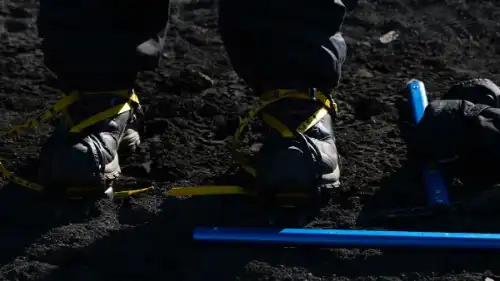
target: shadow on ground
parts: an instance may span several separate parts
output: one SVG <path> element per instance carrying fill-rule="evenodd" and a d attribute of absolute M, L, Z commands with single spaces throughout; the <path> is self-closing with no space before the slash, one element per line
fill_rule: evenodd
<path fill-rule="evenodd" d="M 16 257 L 25 255 L 25 248 L 34 243 L 50 230 L 66 224 L 85 222 L 89 220 L 96 215 L 95 210 L 92 206 L 81 202 L 64 202 L 52 200 L 43 195 L 14 184 L 7 184 L 0 192 L 0 210 L 1 240 L 0 264 L 5 264 L 13 261 Z"/>
<path fill-rule="evenodd" d="M 375 249 L 329 249 L 264 247 L 255 245 L 213 245 L 194 242 L 191 238 L 193 228 L 198 225 L 249 226 L 256 223 L 255 218 L 257 212 L 247 200 L 224 197 L 181 199 L 169 199 L 164 201 L 161 207 L 163 211 L 147 218 L 147 222 L 126 228 L 127 222 L 136 220 L 137 214 L 124 203 L 120 209 L 120 220 L 123 229 L 118 230 L 82 249 L 72 249 L 66 252 L 64 262 L 42 280 L 68 280 L 68 278 L 82 280 L 138 280 L 161 279 L 166 280 L 253 280 L 263 274 L 270 276 L 283 276 L 281 270 L 285 267 L 289 267 L 290 280 L 295 280 L 293 276 L 309 276 L 302 268 L 306 268 L 315 276 L 329 276 L 335 274 L 347 277 L 366 276 L 391 276 L 401 274 L 411 276 L 416 272 L 428 274 L 438 274 L 452 271 L 471 270 L 483 273 L 498 263 L 491 252 L 388 249 L 383 251 Z M 93 268 L 94 275 L 85 270 L 88 266 Z M 160 270 L 168 264 L 170 271 Z"/>
<path fill-rule="evenodd" d="M 484 272 L 498 264 L 492 253 L 485 252 L 393 249 L 382 250 L 374 249 L 328 249 L 263 247 L 252 245 L 213 245 L 194 242 L 191 238 L 193 228 L 200 225 L 247 226 L 263 225 L 262 215 L 248 198 L 222 197 L 181 199 L 163 198 L 157 213 L 142 213 L 134 207 L 134 199 L 120 201 L 115 204 L 101 202 L 100 205 L 118 205 L 117 218 L 119 226 L 84 247 L 69 247 L 46 255 L 38 260 L 49 260 L 54 267 L 41 280 L 147 280 L 151 279 L 178 280 L 254 280 L 263 274 L 267 276 L 283 276 L 282 268 L 287 267 L 291 279 L 302 276 L 308 280 L 305 268 L 315 276 L 330 276 L 334 274 L 347 277 L 366 276 L 391 276 L 401 274 L 436 274 L 465 270 Z M 8 246 L 9 251 L 2 250 L 1 263 L 10 262 L 23 252 L 26 247 L 33 244 L 39 249 L 52 247 L 41 239 L 50 229 L 67 226 L 86 220 L 73 209 L 64 209 L 65 216 L 58 218 L 55 214 L 62 212 L 61 206 L 54 206 L 52 202 L 41 196 L 14 186 L 7 186 L 2 190 L 0 223 L 4 226 L 2 241 Z M 408 227 L 389 221 L 377 221 L 373 215 L 376 210 L 419 206 L 423 198 L 421 190 L 406 184 L 413 181 L 410 172 L 402 168 L 383 180 L 383 185 L 362 211 L 358 221 L 358 227 L 383 228 L 397 228 Z M 454 217 L 450 214 L 446 216 L 428 216 L 422 220 L 405 221 L 416 230 L 438 230 L 445 220 L 447 229 L 465 227 L 471 231 L 483 229 L 486 221 L 491 227 L 492 217 Z M 66 231 L 64 235 L 75 235 L 81 241 L 86 233 Z M 96 227 L 106 228 L 107 220 L 100 220 Z M 54 237 L 57 233 L 51 232 L 52 241 L 58 241 Z M 167 264 L 170 270 L 161 270 Z"/>

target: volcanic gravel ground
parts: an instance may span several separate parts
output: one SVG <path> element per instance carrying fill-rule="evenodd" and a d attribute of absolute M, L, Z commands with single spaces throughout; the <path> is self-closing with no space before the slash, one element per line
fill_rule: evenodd
<path fill-rule="evenodd" d="M 164 192 L 173 186 L 209 184 L 223 177 L 232 163 L 228 148 L 239 116 L 247 111 L 256 99 L 245 94 L 248 90 L 230 67 L 217 31 L 217 17 L 215 5 L 203 3 L 186 5 L 173 13 L 168 45 L 161 69 L 141 74 L 140 91 L 146 114 L 144 142 L 137 155 L 123 160 L 127 183 L 141 185 L 153 180 L 157 188 L 153 193 L 128 200 L 115 202 L 101 201 L 88 214 L 72 204 L 62 205 L 0 179 L 3 188 L 0 193 L 0 279 L 8 280 L 306 280 L 483 280 L 488 277 L 496 279 L 500 269 L 498 256 L 483 252 L 423 250 L 335 249 L 327 250 L 195 245 L 189 240 L 191 228 L 197 224 L 250 225 L 255 209 L 242 207 L 238 198 L 167 199 Z M 350 191 L 339 192 L 309 225 L 319 227 L 499 232 L 499 219 L 495 219 L 498 201 L 493 191 L 470 198 L 460 212 L 444 212 L 421 219 L 383 220 L 379 214 L 389 210 L 424 205 L 422 190 L 415 182 L 415 173 L 403 170 L 406 148 L 397 127 L 399 91 L 410 78 L 425 80 L 431 98 L 438 98 L 454 80 L 483 76 L 500 82 L 500 40 L 499 29 L 500 3 L 484 0 L 364 0 L 356 10 L 348 15 L 343 31 L 350 50 L 336 98 L 341 112 L 337 125 L 338 146 L 343 159 L 342 183 Z M 57 93 L 50 85 L 51 74 L 44 68 L 34 22 L 38 5 L 35 1 L 1 0 L 0 5 L 0 130 L 34 116 L 57 100 Z M 48 125 L 25 135 L 0 139 L 0 155 L 11 170 L 31 172 L 29 164 L 36 159 L 41 143 L 51 131 Z M 392 31 L 398 35 L 384 43 L 379 38 Z M 451 190 L 456 201 L 465 192 L 464 188 Z"/>

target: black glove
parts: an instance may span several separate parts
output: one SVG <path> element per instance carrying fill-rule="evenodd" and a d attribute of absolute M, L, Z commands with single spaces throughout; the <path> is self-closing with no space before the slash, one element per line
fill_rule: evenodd
<path fill-rule="evenodd" d="M 424 115 L 419 124 L 415 126 L 411 135 L 408 139 L 408 143 L 414 155 L 418 156 L 422 162 L 427 162 L 440 163 L 449 162 L 457 157 L 462 151 L 466 145 L 466 138 L 470 137 L 468 135 L 469 129 L 465 112 L 469 110 L 475 105 L 470 102 L 461 100 L 437 100 L 430 103 L 426 109 Z"/>
<path fill-rule="evenodd" d="M 443 97 L 443 99 L 448 100 L 466 100 L 471 102 L 475 104 L 483 104 L 488 105 L 495 108 L 500 108 L 500 88 L 494 83 L 491 80 L 483 78 L 477 78 L 460 82 L 451 87 L 447 93 Z"/>

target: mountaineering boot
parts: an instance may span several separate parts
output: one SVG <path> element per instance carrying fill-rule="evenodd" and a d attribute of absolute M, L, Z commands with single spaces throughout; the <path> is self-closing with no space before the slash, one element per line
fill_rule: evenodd
<path fill-rule="evenodd" d="M 41 152 L 38 176 L 40 184 L 48 190 L 57 194 L 66 193 L 67 196 L 77 196 L 81 194 L 102 194 L 111 187 L 114 181 L 121 173 L 118 151 L 134 152 L 140 143 L 140 137 L 138 132 L 141 110 L 136 94 L 132 91 L 117 91 L 115 92 L 92 92 L 80 93 L 77 99 L 63 111 L 63 116 L 59 120 L 52 135 L 44 145 Z"/>
<path fill-rule="evenodd" d="M 284 91 L 285 98 L 272 103 L 262 109 L 261 117 L 267 128 L 261 148 L 256 157 L 256 174 L 257 184 L 262 194 L 300 194 L 317 199 L 321 196 L 323 192 L 340 187 L 340 166 L 333 129 L 336 106 L 328 97 L 318 92 L 323 98 L 323 102 L 331 102 L 334 108 L 326 109 L 319 99 L 315 100 L 311 98 L 310 93 L 305 94 L 297 91 Z M 273 94 L 268 93 L 261 96 L 261 102 L 284 90 L 279 90 Z M 285 97 L 291 95 L 289 99 Z"/>

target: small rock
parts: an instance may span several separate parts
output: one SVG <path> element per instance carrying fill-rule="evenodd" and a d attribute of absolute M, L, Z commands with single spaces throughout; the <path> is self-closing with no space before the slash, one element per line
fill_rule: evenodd
<path fill-rule="evenodd" d="M 395 31 L 391 31 L 383 35 L 379 38 L 380 42 L 384 44 L 387 44 L 395 40 L 399 37 L 399 33 Z"/>
<path fill-rule="evenodd" d="M 364 68 L 362 68 L 358 70 L 356 74 L 358 77 L 367 78 L 372 78 L 374 77 L 373 73 L 372 73 L 366 69 Z"/>
<path fill-rule="evenodd" d="M 201 72 L 196 72 L 198 75 L 212 86 L 216 83 L 215 82 L 212 78 L 205 74 Z"/>
<path fill-rule="evenodd" d="M 495 281 L 495 280 L 489 277 L 485 277 L 484 281 Z"/>

